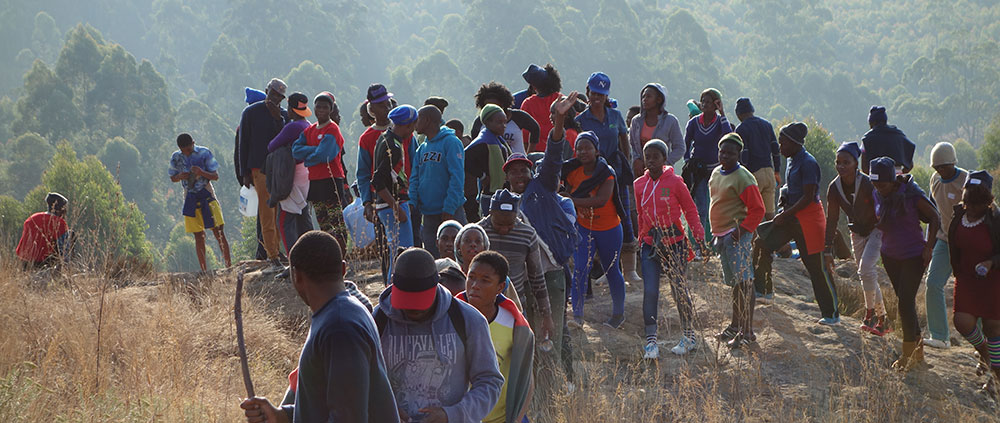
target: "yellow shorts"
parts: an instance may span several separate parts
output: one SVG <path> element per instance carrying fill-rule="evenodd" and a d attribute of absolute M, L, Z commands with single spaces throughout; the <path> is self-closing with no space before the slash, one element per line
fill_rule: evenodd
<path fill-rule="evenodd" d="M 184 216 L 185 230 L 188 233 L 195 233 L 202 232 L 206 229 L 213 229 L 211 228 L 205 228 L 200 208 L 195 208 L 195 217 Z M 212 201 L 209 205 L 215 225 L 215 227 L 221 227 L 224 223 L 221 207 L 218 201 Z"/>

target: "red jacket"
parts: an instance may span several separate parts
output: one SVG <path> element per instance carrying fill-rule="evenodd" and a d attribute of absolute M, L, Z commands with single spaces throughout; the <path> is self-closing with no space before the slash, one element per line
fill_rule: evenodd
<path fill-rule="evenodd" d="M 57 243 L 59 238 L 68 231 L 67 223 L 63 218 L 46 212 L 38 212 L 30 216 L 24 223 L 21 237 L 15 251 L 18 257 L 25 261 L 36 262 L 41 262 L 56 252 Z"/>
<path fill-rule="evenodd" d="M 682 178 L 676 175 L 672 166 L 665 166 L 662 174 L 655 181 L 650 177 L 648 170 L 641 176 L 634 181 L 634 187 L 639 225 L 639 238 L 644 244 L 653 245 L 654 241 L 649 232 L 651 228 L 656 227 L 666 230 L 670 228 L 676 228 L 675 235 L 669 238 L 671 244 L 684 240 L 684 229 L 680 220 L 682 212 L 697 241 L 704 241 L 704 229 L 701 224 L 697 209 L 687 188 Z"/>

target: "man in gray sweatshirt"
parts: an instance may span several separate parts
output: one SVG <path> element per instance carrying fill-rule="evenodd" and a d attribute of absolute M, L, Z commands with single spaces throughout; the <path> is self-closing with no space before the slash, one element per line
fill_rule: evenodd
<path fill-rule="evenodd" d="M 379 329 L 383 354 L 398 408 L 400 420 L 427 423 L 447 422 L 451 423 L 478 422 L 485 418 L 497 402 L 504 379 L 499 369 L 487 321 L 477 310 L 467 303 L 455 300 L 446 289 L 438 284 L 438 275 L 433 256 L 424 249 L 410 247 L 396 258 L 390 287 L 383 291 L 374 313 L 376 324 Z"/>

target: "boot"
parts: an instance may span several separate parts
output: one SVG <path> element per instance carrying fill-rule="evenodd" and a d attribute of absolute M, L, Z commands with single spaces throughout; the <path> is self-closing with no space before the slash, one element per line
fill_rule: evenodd
<path fill-rule="evenodd" d="M 915 341 L 909 342 L 903 341 L 903 351 L 901 357 L 891 365 L 893 368 L 900 371 L 906 371 L 910 370 L 924 362 L 923 346 L 920 341 Z"/>
<path fill-rule="evenodd" d="M 631 283 L 640 284 L 643 282 L 640 276 L 636 272 L 636 242 L 623 244 L 621 255 L 622 270 L 625 281 Z"/>

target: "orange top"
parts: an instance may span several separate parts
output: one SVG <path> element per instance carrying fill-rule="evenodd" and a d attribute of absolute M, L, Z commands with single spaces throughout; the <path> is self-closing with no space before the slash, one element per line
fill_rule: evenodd
<path fill-rule="evenodd" d="M 640 132 L 640 140 L 643 146 L 644 146 L 646 142 L 650 141 L 656 128 L 655 126 L 650 126 L 643 122 L 642 128 Z"/>
<path fill-rule="evenodd" d="M 594 231 L 604 231 L 609 230 L 620 224 L 620 220 L 612 198 L 609 198 L 605 204 L 599 207 L 577 207 L 577 222 L 584 228 Z M 585 174 L 582 166 L 569 173 L 566 179 L 569 183 L 569 191 L 573 191 L 590 177 Z M 595 195 L 599 189 L 599 187 L 591 191 L 591 195 Z M 610 179 L 614 179 L 613 175 Z"/>

